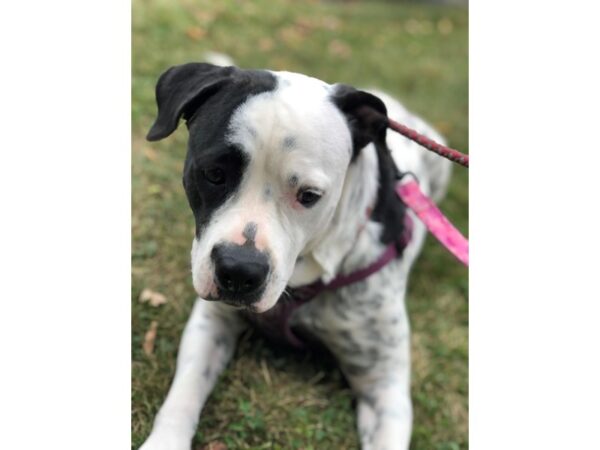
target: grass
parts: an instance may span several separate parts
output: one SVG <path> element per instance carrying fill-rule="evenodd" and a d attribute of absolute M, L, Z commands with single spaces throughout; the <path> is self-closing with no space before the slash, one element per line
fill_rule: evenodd
<path fill-rule="evenodd" d="M 467 31 L 467 10 L 404 2 L 385 3 L 371 2 L 322 3 L 285 0 L 231 1 L 201 1 L 133 0 L 133 120 L 132 305 L 132 448 L 137 448 L 149 433 L 153 417 L 164 398 L 174 372 L 178 341 L 194 299 L 189 270 L 189 254 L 194 226 L 180 183 L 186 136 L 184 127 L 164 142 L 149 144 L 143 138 L 155 115 L 154 86 L 158 75 L 170 65 L 200 60 L 207 49 L 229 53 L 240 66 L 304 72 L 330 82 L 379 87 L 399 97 L 409 108 L 425 117 L 446 135 L 452 147 L 468 150 Z M 358 449 L 352 395 L 335 364 L 312 354 L 292 353 L 271 346 L 250 331 L 243 336 L 235 356 L 208 401 L 194 442 L 198 449 L 208 442 L 221 441 L 230 449 Z M 408 299 L 412 327 L 414 426 L 412 449 L 454 450 L 467 448 L 468 342 L 468 273 L 430 237 L 412 276 Z M 467 230 L 467 171 L 457 167 L 443 209 L 461 230 Z M 163 293 L 169 302 L 157 308 L 137 300 L 144 287 Z M 158 323 L 154 352 L 148 357 L 142 350 L 143 338 L 153 320 Z"/>

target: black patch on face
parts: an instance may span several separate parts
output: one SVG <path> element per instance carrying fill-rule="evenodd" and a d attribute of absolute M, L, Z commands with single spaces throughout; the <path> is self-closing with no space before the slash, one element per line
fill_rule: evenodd
<path fill-rule="evenodd" d="M 375 146 L 378 159 L 379 185 L 377 200 L 371 218 L 384 226 L 380 239 L 382 243 L 387 244 L 400 241 L 404 227 L 404 216 L 406 212 L 406 207 L 395 192 L 395 187 L 400 174 L 396 166 L 386 142 L 387 120 L 387 110 L 384 103 L 377 97 L 371 94 L 346 85 L 338 85 L 332 97 L 332 101 L 345 115 L 352 135 L 353 145 L 351 162 L 354 162 L 362 149 L 368 144 L 372 142 Z M 401 253 L 402 247 L 399 243 L 397 248 Z"/>
<path fill-rule="evenodd" d="M 199 238 L 203 228 L 210 220 L 214 211 L 233 195 L 238 188 L 245 169 L 248 163 L 248 158 L 241 150 L 230 146 L 218 146 L 214 148 L 204 148 L 202 152 L 193 150 L 201 148 L 195 145 L 192 136 L 190 136 L 188 151 L 184 167 L 183 182 L 188 201 L 194 215 L 196 226 L 196 237 Z M 219 167 L 225 174 L 225 182 L 221 185 L 215 185 L 208 181 L 203 174 L 204 169 Z"/>
<path fill-rule="evenodd" d="M 156 121 L 148 135 L 148 140 L 157 140 L 168 136 L 174 131 L 181 117 L 185 118 L 189 133 L 188 147 L 183 174 L 183 183 L 188 200 L 196 221 L 196 236 L 200 237 L 201 231 L 210 220 L 214 211 L 226 202 L 238 189 L 249 161 L 242 149 L 227 142 L 226 137 L 231 117 L 235 110 L 251 96 L 274 90 L 278 84 L 274 75 L 266 71 L 256 70 L 244 70 L 233 67 L 220 67 L 202 63 L 191 63 L 173 67 L 162 75 L 157 85 L 156 93 L 159 112 Z M 203 173 L 219 168 L 224 174 L 224 182 L 212 183 Z M 250 133 L 253 128 L 249 125 Z"/>

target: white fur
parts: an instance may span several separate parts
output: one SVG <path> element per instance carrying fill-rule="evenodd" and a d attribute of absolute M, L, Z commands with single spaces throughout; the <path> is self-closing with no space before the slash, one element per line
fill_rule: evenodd
<path fill-rule="evenodd" d="M 213 289 L 209 252 L 217 241 L 240 239 L 244 225 L 250 221 L 257 223 L 256 245 L 270 251 L 274 268 L 265 294 L 259 304 L 259 311 L 267 310 L 276 302 L 286 285 L 302 285 L 319 278 L 327 281 L 341 273 L 349 273 L 365 266 L 380 257 L 383 247 L 379 241 L 380 225 L 367 219 L 367 209 L 373 207 L 378 186 L 377 159 L 373 145 L 365 147 L 355 162 L 349 166 L 351 141 L 349 131 L 340 112 L 327 100 L 331 87 L 320 81 L 298 74 L 277 73 L 280 82 L 276 91 L 254 97 L 236 111 L 229 134 L 230 141 L 239 144 L 251 157 L 251 164 L 244 176 L 239 192 L 215 213 L 201 240 L 193 242 L 192 263 L 194 285 L 202 297 Z M 407 449 L 410 441 L 412 414 L 410 395 L 410 354 L 409 323 L 404 300 L 409 272 L 425 238 L 425 229 L 413 214 L 414 228 L 412 240 L 401 257 L 364 281 L 321 295 L 296 310 L 291 319 L 294 324 L 304 326 L 322 341 L 336 356 L 358 398 L 358 428 L 363 450 Z M 175 379 L 156 419 L 152 433 L 141 449 L 148 450 L 189 450 L 200 411 L 220 372 L 233 352 L 236 337 L 243 328 L 234 309 L 198 299 L 183 335 Z M 430 154 L 402 136 L 389 132 L 387 142 L 399 167 L 416 175 L 424 191 L 439 199 L 444 192 L 450 175 L 450 162 Z M 294 206 L 294 192 L 286 182 L 291 173 L 298 173 L 301 182 L 321 188 L 327 193 L 315 207 L 305 210 Z M 387 105 L 389 116 L 441 142 L 441 138 L 424 122 L 409 113 L 395 100 L 382 92 L 375 92 Z M 283 152 L 280 145 L 287 136 L 294 136 L 297 150 Z M 263 196 L 266 183 L 272 187 L 272 198 Z"/>
<path fill-rule="evenodd" d="M 242 243 L 244 226 L 251 221 L 257 224 L 256 244 L 258 249 L 268 251 L 271 258 L 271 271 L 263 298 L 253 306 L 259 312 L 266 311 L 276 303 L 288 283 L 299 255 L 318 245 L 328 234 L 329 226 L 344 185 L 344 179 L 351 155 L 351 137 L 343 115 L 329 100 L 330 87 L 321 81 L 302 75 L 284 72 L 277 73 L 278 85 L 276 90 L 253 96 L 234 112 L 228 132 L 228 142 L 237 145 L 250 156 L 250 165 L 246 170 L 238 192 L 213 214 L 212 223 L 192 247 L 192 269 L 194 285 L 200 296 L 206 297 L 214 288 L 210 253 L 215 244 L 221 241 Z M 299 186 L 311 186 L 325 193 L 322 198 L 313 208 L 305 208 L 296 203 L 296 193 Z M 298 187 L 290 187 L 287 180 L 295 174 L 298 178 Z M 284 149 L 286 137 L 294 142 L 293 148 Z M 324 271 L 333 276 L 333 268 L 321 266 L 319 272 Z M 313 255 L 318 264 L 324 260 L 318 252 Z M 267 199 L 264 193 L 268 185 L 271 193 Z"/>
<path fill-rule="evenodd" d="M 177 450 L 190 449 L 191 440 L 195 432 L 201 408 L 213 388 L 218 376 L 227 364 L 233 353 L 238 335 L 245 328 L 239 318 L 221 304 L 207 302 L 199 298 L 195 304 L 184 331 L 179 350 L 177 362 L 177 370 L 167 397 L 155 419 L 151 434 L 141 448 L 145 450 Z"/>

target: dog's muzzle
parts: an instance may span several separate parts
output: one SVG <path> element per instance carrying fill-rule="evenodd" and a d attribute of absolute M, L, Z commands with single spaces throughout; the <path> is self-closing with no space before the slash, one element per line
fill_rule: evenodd
<path fill-rule="evenodd" d="M 211 254 L 215 274 L 214 279 L 219 292 L 218 299 L 237 306 L 247 306 L 259 300 L 264 291 L 270 268 L 268 255 L 258 250 L 253 245 L 219 244 L 213 248 Z"/>

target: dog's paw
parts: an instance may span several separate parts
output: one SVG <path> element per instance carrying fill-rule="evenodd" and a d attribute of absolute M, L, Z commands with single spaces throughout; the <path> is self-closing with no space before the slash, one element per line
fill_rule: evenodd
<path fill-rule="evenodd" d="M 191 445 L 190 441 L 186 439 L 182 439 L 180 433 L 151 433 L 147 439 L 138 450 L 191 450 Z"/>

